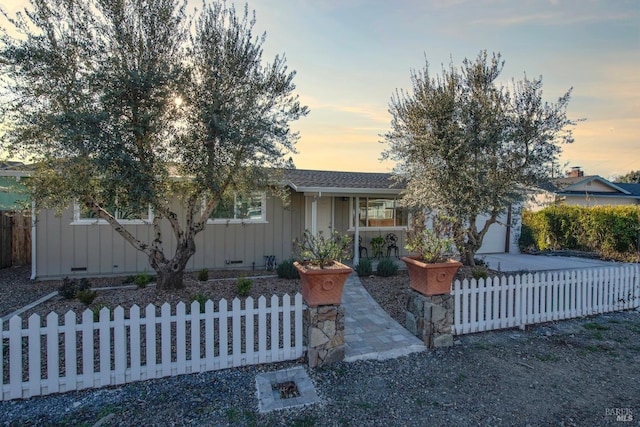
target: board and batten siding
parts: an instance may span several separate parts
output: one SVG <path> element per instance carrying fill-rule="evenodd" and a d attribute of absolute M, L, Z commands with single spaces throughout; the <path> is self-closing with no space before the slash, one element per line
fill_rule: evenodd
<path fill-rule="evenodd" d="M 107 224 L 73 224 L 73 209 L 69 208 L 57 217 L 53 211 L 43 210 L 38 214 L 36 237 L 36 278 L 43 279 L 66 277 L 128 275 L 146 271 L 153 272 L 145 254 L 135 249 Z M 266 193 L 266 223 L 235 223 L 207 224 L 204 230 L 195 237 L 196 252 L 187 264 L 187 270 L 196 271 L 204 268 L 213 269 L 233 268 L 240 269 L 263 268 L 265 263 L 264 256 L 275 255 L 277 263 L 292 256 L 292 240 L 303 234 L 300 230 L 301 218 L 303 225 L 304 205 L 296 193 L 292 194 L 290 205 L 285 207 L 279 197 Z M 124 227 L 141 241 L 150 242 L 153 238 L 153 227 L 149 224 L 129 224 Z M 176 240 L 167 221 L 163 221 L 162 228 L 166 256 L 171 257 L 176 247 Z"/>

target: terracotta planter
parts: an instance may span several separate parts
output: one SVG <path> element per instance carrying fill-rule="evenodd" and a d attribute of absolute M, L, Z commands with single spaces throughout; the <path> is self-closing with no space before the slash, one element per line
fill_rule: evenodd
<path fill-rule="evenodd" d="M 301 279 L 302 287 L 302 296 L 307 305 L 311 307 L 316 307 L 320 305 L 340 305 L 344 283 L 353 270 L 349 267 L 339 262 L 334 262 L 333 266 L 323 269 L 308 267 L 296 262 L 294 264 L 298 271 Z"/>
<path fill-rule="evenodd" d="M 444 263 L 432 263 L 430 264 L 419 261 L 420 258 L 416 256 L 402 258 L 406 265 L 409 272 L 410 282 L 410 287 L 426 296 L 445 294 L 450 294 L 453 279 L 457 271 L 463 264 L 454 260 L 450 260 Z"/>

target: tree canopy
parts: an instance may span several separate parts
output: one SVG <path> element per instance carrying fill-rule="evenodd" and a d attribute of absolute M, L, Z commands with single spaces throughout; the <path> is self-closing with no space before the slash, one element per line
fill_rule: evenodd
<path fill-rule="evenodd" d="M 554 104 L 542 100 L 542 78 L 513 80 L 507 85 L 500 84 L 498 80 L 505 64 L 500 54 L 488 55 L 486 51 L 481 51 L 475 60 L 465 59 L 459 69 L 452 64 L 438 75 L 431 76 L 428 61 L 423 70 L 411 73 L 411 91 L 397 90 L 390 100 L 389 111 L 392 116 L 391 130 L 384 135 L 387 147 L 383 153 L 383 158 L 397 161 L 396 173 L 408 182 L 404 200 L 407 205 L 417 209 L 435 210 L 454 221 L 454 239 L 465 265 L 474 265 L 474 256 L 490 226 L 513 204 L 523 200 L 525 188 L 535 186 L 549 179 L 553 163 L 561 151 L 560 143 L 573 142 L 570 126 L 575 124 L 565 116 L 571 90 L 567 91 Z M 478 215 L 486 215 L 489 219 L 479 228 L 477 221 Z"/>
<path fill-rule="evenodd" d="M 617 178 L 615 182 L 622 183 L 640 183 L 640 170 L 635 170 L 637 171 L 631 171 L 626 174 L 621 176 Z"/>
<path fill-rule="evenodd" d="M 75 201 L 92 214 L 109 222 L 128 242 L 148 256 L 151 266 L 158 272 L 158 288 L 181 288 L 184 267 L 195 251 L 194 236 L 202 230 L 212 212 L 228 192 L 243 192 L 266 185 L 272 172 L 290 164 L 288 153 L 294 153 L 298 135 L 290 130 L 289 122 L 308 114 L 295 95 L 294 72 L 287 69 L 285 56 L 276 56 L 270 64 L 262 60 L 264 35 L 254 35 L 255 16 L 245 7 L 241 13 L 221 2 L 208 2 L 192 17 L 186 16 L 186 3 L 173 0 L 31 0 L 31 7 L 14 17 L 4 15 L 12 31 L 4 30 L 0 42 L 0 64 L 3 97 L 2 112 L 8 127 L 0 143 L 0 148 L 39 165 L 33 177 L 33 195 L 39 207 L 63 209 Z M 152 207 L 153 240 L 143 242 L 122 226 L 114 210 L 140 211 Z M 163 234 L 163 222 L 170 223 L 172 238 Z M 179 209 L 172 202 L 176 196 L 183 201 Z M 170 253 L 168 242 L 175 241 L 175 252 Z"/>

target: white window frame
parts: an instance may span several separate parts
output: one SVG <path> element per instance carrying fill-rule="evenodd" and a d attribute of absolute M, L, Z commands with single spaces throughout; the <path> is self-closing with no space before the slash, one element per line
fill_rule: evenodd
<path fill-rule="evenodd" d="M 266 215 L 266 205 L 267 201 L 266 192 L 254 192 L 250 194 L 253 196 L 260 196 L 261 200 L 261 214 L 260 218 L 220 218 L 214 219 L 210 217 L 207 220 L 207 224 L 244 224 L 251 223 L 253 224 L 268 223 Z M 234 206 L 238 205 L 237 204 L 237 198 L 238 196 L 236 192 L 234 195 Z M 203 200 L 203 209 L 206 204 Z M 234 217 L 236 213 L 234 208 Z"/>
<path fill-rule="evenodd" d="M 359 230 L 390 230 L 388 231 L 397 230 L 406 230 L 411 222 L 411 214 L 408 212 L 407 225 L 401 225 L 373 227 L 369 226 L 361 225 L 358 226 Z M 356 217 L 356 213 L 360 206 L 355 206 L 355 197 L 350 197 L 349 218 L 349 227 L 348 231 L 355 231 L 355 226 L 354 222 Z M 360 203 L 361 201 L 367 199 L 382 199 L 393 200 L 395 205 L 400 199 L 399 197 L 381 196 L 359 196 Z M 394 224 L 396 219 L 394 215 Z"/>
<path fill-rule="evenodd" d="M 74 202 L 73 207 L 73 220 L 70 225 L 109 225 L 108 221 L 102 218 L 81 218 L 81 207 L 78 202 Z M 150 204 L 148 210 L 148 219 L 123 219 L 119 218 L 119 213 L 116 207 L 115 217 L 119 224 L 126 225 L 140 225 L 151 224 L 154 219 L 154 213 Z"/>

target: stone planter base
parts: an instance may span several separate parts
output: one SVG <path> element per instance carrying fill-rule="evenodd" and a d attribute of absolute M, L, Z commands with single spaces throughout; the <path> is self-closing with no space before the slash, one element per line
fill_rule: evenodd
<path fill-rule="evenodd" d="M 452 295 L 444 295 L 426 296 L 412 289 L 408 289 L 406 317 L 407 329 L 413 334 L 423 341 L 428 348 L 448 347 L 453 345 L 453 334 L 452 328 L 454 317 L 454 299 Z"/>
<path fill-rule="evenodd" d="M 304 312 L 304 341 L 307 347 L 307 352 L 308 366 L 313 368 L 337 363 L 345 359 L 345 343 L 344 336 L 345 332 L 344 311 L 344 307 L 340 305 L 338 306 L 332 306 L 310 307 Z"/>

